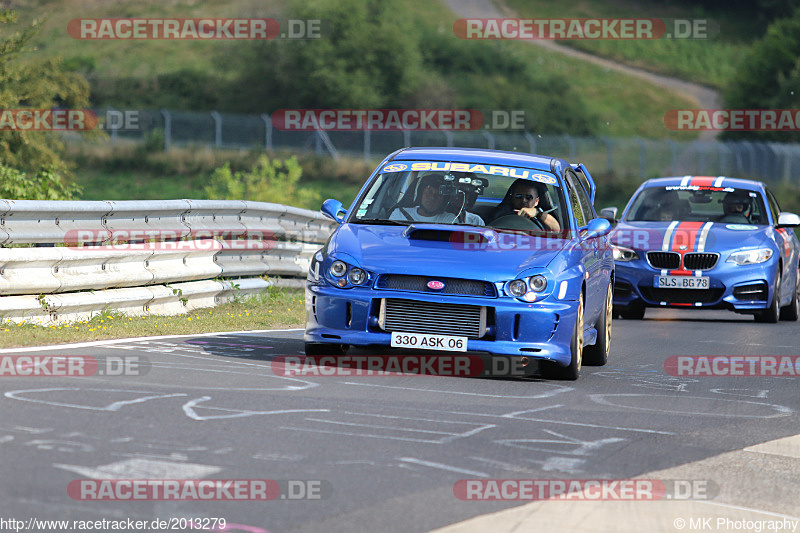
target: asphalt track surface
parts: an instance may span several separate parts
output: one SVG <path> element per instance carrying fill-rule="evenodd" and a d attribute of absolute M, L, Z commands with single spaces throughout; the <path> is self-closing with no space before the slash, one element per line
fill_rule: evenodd
<path fill-rule="evenodd" d="M 301 330 L 122 340 L 59 349 L 4 351 L 3 355 L 76 355 L 126 357 L 149 361 L 150 369 L 144 376 L 40 377 L 2 377 L 0 403 L 0 518 L 68 520 L 203 518 L 226 518 L 228 531 L 271 532 L 428 531 L 527 502 L 461 501 L 454 496 L 453 485 L 463 479 L 626 479 L 685 466 L 678 479 L 711 481 L 713 503 L 797 517 L 800 456 L 755 454 L 694 472 L 690 466 L 731 452 L 800 433 L 798 377 L 674 377 L 664 371 L 665 358 L 675 355 L 799 355 L 799 323 L 757 324 L 751 318 L 720 311 L 649 310 L 643 321 L 614 320 L 610 363 L 604 367 L 585 367 L 577 383 L 533 379 L 483 379 L 433 376 L 281 377 L 270 370 L 273 357 L 303 353 Z M 73 479 L 254 479 L 319 481 L 323 499 L 252 501 L 83 501 L 71 498 L 66 489 Z M 765 486 L 756 491 L 753 479 L 770 474 Z M 648 502 L 635 502 L 646 515 Z M 662 531 L 678 531 L 669 522 Z"/>

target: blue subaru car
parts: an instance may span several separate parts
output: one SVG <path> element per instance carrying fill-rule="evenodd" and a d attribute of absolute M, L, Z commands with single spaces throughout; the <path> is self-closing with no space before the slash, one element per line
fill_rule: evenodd
<path fill-rule="evenodd" d="M 510 358 L 516 365 L 560 379 L 577 379 L 582 364 L 605 365 L 610 349 L 614 263 L 607 237 L 611 224 L 597 216 L 593 206 L 595 184 L 586 168 L 560 159 L 513 152 L 456 148 L 409 148 L 392 153 L 374 171 L 348 210 L 335 200 L 326 200 L 321 211 L 339 224 L 324 247 L 311 260 L 305 293 L 306 314 L 305 347 L 307 355 L 342 354 L 351 346 L 477 352 L 487 357 Z"/>
<path fill-rule="evenodd" d="M 642 319 L 647 307 L 722 309 L 753 315 L 759 321 L 797 320 L 800 313 L 800 275 L 798 265 L 800 246 L 792 228 L 800 225 L 800 218 L 795 214 L 781 211 L 774 195 L 762 182 L 724 177 L 685 176 L 651 179 L 642 184 L 631 198 L 610 237 L 614 251 L 617 274 L 614 295 L 614 312 L 624 318 Z M 600 213 L 612 218 L 617 215 L 614 207 Z"/>

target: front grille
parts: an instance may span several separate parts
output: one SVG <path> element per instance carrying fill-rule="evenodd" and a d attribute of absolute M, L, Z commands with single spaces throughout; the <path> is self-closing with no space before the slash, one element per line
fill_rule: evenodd
<path fill-rule="evenodd" d="M 653 268 L 662 269 L 678 269 L 680 266 L 680 255 L 676 252 L 651 251 L 646 254 L 648 262 Z"/>
<path fill-rule="evenodd" d="M 640 287 L 642 294 L 646 299 L 657 302 L 676 303 L 702 303 L 707 304 L 717 301 L 722 295 L 725 290 L 721 288 L 703 289 L 668 289 L 649 287 Z"/>
<path fill-rule="evenodd" d="M 760 301 L 766 301 L 767 299 L 768 292 L 766 284 L 762 283 L 757 283 L 735 287 L 734 286 L 733 293 L 734 297 L 741 300 Z"/>
<path fill-rule="evenodd" d="M 397 331 L 446 335 L 464 336 L 475 339 L 482 337 L 486 331 L 486 307 L 472 305 L 452 304 L 388 298 L 382 300 L 379 320 L 381 328 L 388 332 Z"/>
<path fill-rule="evenodd" d="M 705 270 L 713 268 L 718 261 L 719 255 L 715 253 L 687 253 L 684 257 L 684 268 L 688 270 Z"/>
<path fill-rule="evenodd" d="M 474 280 L 425 276 L 414 275 L 384 274 L 379 277 L 375 285 L 375 289 L 387 289 L 416 292 L 423 292 L 437 294 L 460 295 L 491 297 L 496 297 L 495 287 L 492 283 L 479 280 Z M 427 287 L 427 283 L 433 280 L 444 282 L 444 288 L 440 290 L 432 290 Z"/>

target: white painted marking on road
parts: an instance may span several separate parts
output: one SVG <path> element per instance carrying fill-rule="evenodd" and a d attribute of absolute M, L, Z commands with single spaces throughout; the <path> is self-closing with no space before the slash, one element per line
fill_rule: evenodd
<path fill-rule="evenodd" d="M 768 389 L 753 390 L 749 389 L 708 389 L 711 391 L 709 392 L 725 395 L 758 398 L 767 398 L 769 391 Z M 754 392 L 757 394 L 746 394 L 742 392 L 727 392 L 730 391 L 743 391 Z"/>
<path fill-rule="evenodd" d="M 183 410 L 186 415 L 193 420 L 202 421 L 214 419 L 231 418 L 235 418 L 258 415 L 269 415 L 295 413 L 316 412 L 329 412 L 329 409 L 291 409 L 281 410 L 261 411 L 245 410 L 204 406 L 200 407 L 204 409 L 227 412 L 232 414 L 205 416 L 198 415 L 195 410 L 198 405 L 211 399 L 209 395 L 190 401 L 183 405 Z"/>
<path fill-rule="evenodd" d="M 459 468 L 441 463 L 421 460 L 419 459 L 406 457 L 402 457 L 397 460 L 408 463 L 431 467 L 477 477 L 489 477 L 489 474 L 481 472 Z"/>
<path fill-rule="evenodd" d="M 554 439 L 503 439 L 494 441 L 495 443 L 511 447 L 540 451 L 562 455 L 568 455 L 587 456 L 603 446 L 629 440 L 624 438 L 613 437 L 588 441 L 569 436 L 545 429 L 542 431 L 558 438 Z M 546 448 L 539 446 L 532 446 L 530 444 L 556 444 L 556 449 Z M 569 446 L 574 447 L 572 450 L 564 449 Z"/>
<path fill-rule="evenodd" d="M 46 388 L 40 389 L 17 390 L 7 392 L 3 395 L 8 398 L 35 403 L 40 403 L 48 405 L 100 411 L 117 411 L 124 406 L 143 402 L 154 399 L 160 399 L 187 396 L 187 394 L 181 393 L 165 394 L 142 397 L 131 400 L 125 400 L 111 403 L 103 407 L 98 407 L 83 405 L 20 397 L 17 395 L 28 393 L 62 391 L 90 391 L 111 392 L 142 393 L 146 391 L 138 391 L 107 389 L 90 389 L 68 388 Z"/>
<path fill-rule="evenodd" d="M 730 400 L 715 398 L 680 396 L 633 394 L 594 394 L 589 397 L 596 403 L 617 408 L 623 408 L 640 411 L 655 412 L 670 415 L 684 415 L 707 416 L 730 418 L 772 418 L 791 415 L 795 411 L 790 408 L 782 405 L 738 400 Z M 639 397 L 651 400 L 658 397 L 674 400 L 678 399 L 682 400 L 705 401 L 714 403 L 714 409 L 708 412 L 698 411 L 672 411 L 666 408 L 658 407 L 657 408 L 625 405 L 612 402 L 606 399 L 612 397 Z M 771 415 L 725 414 L 719 412 L 719 402 L 729 402 L 737 406 L 748 404 L 767 408 L 777 412 Z"/>
<path fill-rule="evenodd" d="M 515 396 L 500 394 L 490 394 L 456 391 L 449 391 L 429 389 L 424 389 L 408 387 L 390 386 L 365 383 L 347 382 L 343 384 L 350 385 L 383 388 L 397 390 L 404 390 L 416 392 L 423 392 L 447 394 L 475 396 L 480 397 L 500 398 L 527 399 L 538 399 L 553 396 L 560 393 L 569 391 L 574 389 L 571 387 L 565 387 L 550 391 L 546 391 L 542 393 L 531 396 Z"/>
<path fill-rule="evenodd" d="M 73 472 L 88 478 L 101 480 L 110 479 L 199 479 L 207 477 L 221 471 L 218 466 L 189 463 L 183 463 L 145 459 L 128 459 L 126 460 L 93 467 L 54 463 L 53 467 Z"/>

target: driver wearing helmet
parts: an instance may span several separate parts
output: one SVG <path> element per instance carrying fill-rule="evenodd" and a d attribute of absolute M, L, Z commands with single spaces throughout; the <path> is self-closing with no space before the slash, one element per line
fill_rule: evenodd
<path fill-rule="evenodd" d="M 747 191 L 737 190 L 728 193 L 723 200 L 723 208 L 724 214 L 719 220 L 720 222 L 731 223 L 741 223 L 750 224 L 749 214 L 751 201 Z"/>
<path fill-rule="evenodd" d="M 447 211 L 448 207 L 452 204 L 460 213 L 465 215 L 463 222 L 470 225 L 485 226 L 484 221 L 476 214 L 464 211 L 466 202 L 463 192 L 459 192 L 453 184 L 446 181 L 444 175 L 439 173 L 424 175 L 419 181 L 416 192 L 415 201 L 415 207 L 399 207 L 393 210 L 389 218 L 391 220 L 450 224 L 461 223 L 458 214 Z"/>

